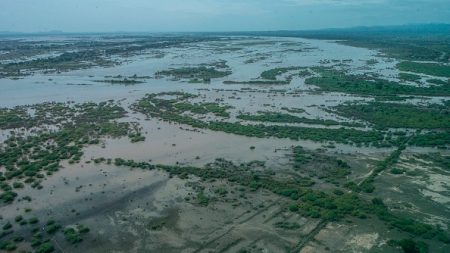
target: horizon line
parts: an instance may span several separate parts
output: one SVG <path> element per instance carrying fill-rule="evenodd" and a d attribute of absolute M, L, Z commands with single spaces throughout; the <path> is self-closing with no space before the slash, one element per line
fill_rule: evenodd
<path fill-rule="evenodd" d="M 208 30 L 202 31 L 93 31 L 89 32 L 85 31 L 68 31 L 60 30 L 38 31 L 29 32 L 19 31 L 0 31 L 0 35 L 72 35 L 86 34 L 84 35 L 93 34 L 170 34 L 209 33 L 239 33 L 262 32 L 302 32 L 315 31 L 338 30 L 342 30 L 362 28 L 381 28 L 415 26 L 438 25 L 450 26 L 450 23 L 441 23 L 431 22 L 429 23 L 412 23 L 389 25 L 373 25 L 369 26 L 365 25 L 361 26 L 337 27 L 333 27 L 314 29 L 284 29 L 262 30 L 240 30 L 206 31 Z"/>

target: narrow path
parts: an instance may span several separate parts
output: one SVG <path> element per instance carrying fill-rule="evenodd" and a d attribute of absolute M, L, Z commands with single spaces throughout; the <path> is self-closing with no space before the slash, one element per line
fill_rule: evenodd
<path fill-rule="evenodd" d="M 366 183 L 368 184 L 372 184 L 376 177 L 381 173 L 392 166 L 393 165 L 398 161 L 402 153 L 405 149 L 408 143 L 414 136 L 414 135 L 406 139 L 403 143 L 399 145 L 397 149 L 393 151 L 390 155 L 383 160 L 378 162 L 374 168 L 371 171 L 368 176 L 356 185 L 360 186 Z"/>
<path fill-rule="evenodd" d="M 373 167 L 368 173 L 363 176 L 361 181 L 357 184 L 359 186 L 369 177 L 372 175 L 375 169 Z"/>
<path fill-rule="evenodd" d="M 278 203 L 281 198 L 278 198 L 276 201 L 264 208 L 256 212 L 250 216 L 237 223 L 232 224 L 226 231 L 218 236 L 215 237 L 201 245 L 199 248 L 194 251 L 193 252 L 193 253 L 197 253 L 208 247 L 225 236 L 232 231 L 235 227 L 244 223 L 247 222 L 252 219 L 256 216 L 267 210 Z"/>
<path fill-rule="evenodd" d="M 319 222 L 319 223 L 311 232 L 301 239 L 297 245 L 292 249 L 287 252 L 297 253 L 301 251 L 304 247 L 310 241 L 324 228 L 325 228 L 329 221 L 323 220 Z"/>

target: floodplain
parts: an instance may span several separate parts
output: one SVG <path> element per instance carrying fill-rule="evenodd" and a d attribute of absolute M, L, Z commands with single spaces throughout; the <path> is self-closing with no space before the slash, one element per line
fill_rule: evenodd
<path fill-rule="evenodd" d="M 419 56 L 406 58 L 383 47 L 361 45 L 361 41 L 254 35 L 225 35 L 211 34 L 161 36 L 107 35 L 13 37 L 0 39 L 0 251 L 17 252 L 262 252 L 450 252 L 450 66 L 440 58 L 424 61 Z"/>

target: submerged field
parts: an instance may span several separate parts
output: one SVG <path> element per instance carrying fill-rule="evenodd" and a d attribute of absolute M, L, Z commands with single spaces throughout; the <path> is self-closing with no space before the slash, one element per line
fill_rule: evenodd
<path fill-rule="evenodd" d="M 449 64 L 441 61 L 424 62 L 362 47 L 351 47 L 352 43 L 298 38 L 233 36 L 164 36 L 69 36 L 2 38 L 0 53 L 0 251 L 21 252 L 396 252 L 450 252 L 450 97 Z"/>

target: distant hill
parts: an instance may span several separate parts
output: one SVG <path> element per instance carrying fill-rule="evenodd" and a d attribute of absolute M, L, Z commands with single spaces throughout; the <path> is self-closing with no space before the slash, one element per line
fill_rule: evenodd
<path fill-rule="evenodd" d="M 385 26 L 364 26 L 348 28 L 334 28 L 314 30 L 290 30 L 268 31 L 231 32 L 223 33 L 209 33 L 212 34 L 242 35 L 257 36 L 267 36 L 300 37 L 304 37 L 328 39 L 346 39 L 358 37 L 391 37 L 426 36 L 446 36 L 450 37 L 450 24 L 407 24 L 409 25 Z"/>
<path fill-rule="evenodd" d="M 316 33 L 325 32 L 329 32 L 352 33 L 366 33 L 375 34 L 379 33 L 381 34 L 386 33 L 390 33 L 415 34 L 450 34 L 450 24 L 407 24 L 409 25 L 387 26 L 363 26 L 350 28 L 336 29 L 329 29 L 317 30 Z M 303 31 L 307 33 L 309 31 Z"/>
<path fill-rule="evenodd" d="M 437 35 L 450 36 L 450 24 L 444 24 L 433 23 L 429 24 L 413 24 L 389 26 L 363 26 L 347 28 L 332 28 L 313 30 L 288 30 L 264 31 L 214 32 L 180 32 L 175 34 L 206 35 L 246 35 L 283 36 L 306 37 L 338 37 L 353 36 L 357 34 L 367 36 L 371 36 L 398 35 L 402 36 L 415 35 Z M 73 33 L 56 30 L 52 31 L 38 32 L 27 33 L 10 31 L 0 31 L 0 35 L 6 36 L 11 35 L 76 35 L 109 34 L 155 34 L 148 32 L 125 32 L 121 31 L 108 33 L 100 32 L 95 33 L 93 32 L 86 33 L 80 32 Z M 163 33 L 169 35 L 176 33 Z"/>
<path fill-rule="evenodd" d="M 19 35 L 24 34 L 19 32 L 4 31 L 0 31 L 0 35 Z"/>

